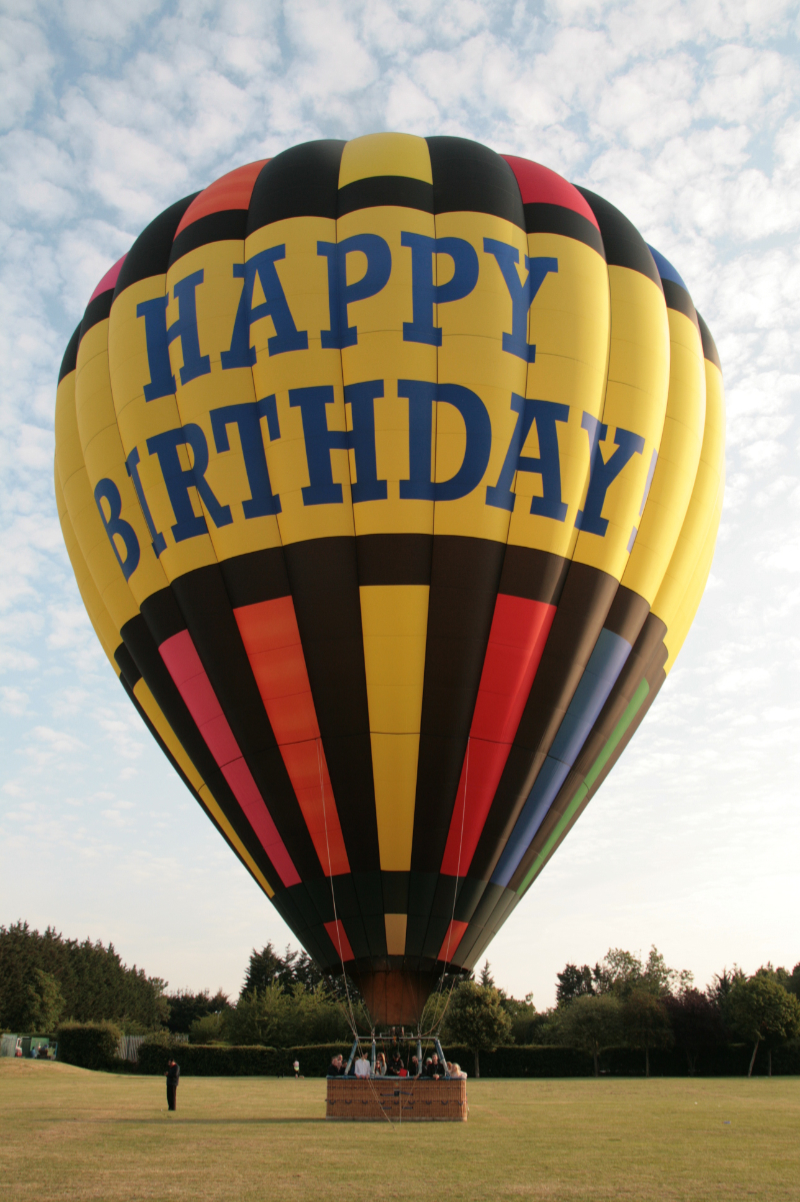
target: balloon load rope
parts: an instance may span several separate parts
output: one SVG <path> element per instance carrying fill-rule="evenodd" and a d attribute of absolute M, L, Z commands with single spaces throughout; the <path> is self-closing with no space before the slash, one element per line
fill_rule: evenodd
<path fill-rule="evenodd" d="M 454 893 L 450 924 L 448 928 L 447 946 L 443 962 L 443 968 L 435 996 L 437 1000 L 441 995 L 448 964 L 458 892 L 458 886 L 463 846 L 463 838 L 465 822 L 469 769 L 470 746 L 471 741 L 468 737 L 465 766 L 465 776 L 458 858 L 454 887 Z M 438 1045 L 444 1019 L 450 1004 L 455 983 L 455 974 L 450 974 L 453 976 L 443 1011 L 437 1020 L 434 1015 L 435 1026 L 427 1034 L 427 1038 L 433 1037 Z"/>
<path fill-rule="evenodd" d="M 456 875 L 455 875 L 452 911 L 447 936 L 447 946 L 443 960 L 443 968 L 434 998 L 438 1001 L 441 996 L 448 965 L 458 893 L 458 887 L 462 854 L 468 784 L 470 749 L 471 741 L 468 735 L 466 755 L 464 791 Z M 436 1020 L 434 1007 L 434 1020 L 436 1028 L 434 1033 L 433 1027 L 428 1033 L 427 1038 L 434 1037 L 438 1043 L 442 1025 L 450 1003 L 455 982 L 454 977 L 441 1015 Z M 438 423 L 436 423 L 433 436 L 434 446 L 434 463 L 436 461 L 438 434 Z"/>
<path fill-rule="evenodd" d="M 340 932 L 335 896 L 327 821 L 325 793 L 321 756 L 321 738 L 316 738 L 318 766 L 325 832 L 328 867 L 328 877 L 330 884 L 333 911 L 337 937 L 336 944 L 339 954 L 349 1013 L 346 1016 L 357 1044 L 359 1039 L 352 1002 L 350 995 L 346 971 L 341 946 Z"/>
<path fill-rule="evenodd" d="M 324 780 L 322 765 L 321 739 L 317 738 L 316 743 L 326 845 L 333 912 L 337 935 L 336 944 L 340 960 L 348 1010 L 343 1012 L 350 1026 L 354 1039 L 347 1065 L 346 1072 L 350 1070 L 356 1051 L 361 1051 L 361 1038 L 358 1032 L 341 945 L 330 852 Z M 463 842 L 469 767 L 469 744 L 468 740 L 465 770 L 465 783 L 458 857 L 451 920 L 449 926 L 447 952 L 436 995 L 440 997 L 446 972 L 456 904 Z M 452 996 L 455 980 L 452 980 L 445 1007 L 435 1029 L 423 1035 L 419 1025 L 417 1034 L 418 1046 L 418 1072 L 422 1072 L 421 1044 L 423 1040 L 428 1044 L 432 1041 L 447 1075 L 447 1065 L 440 1039 L 441 1026 Z M 394 1124 L 383 1106 L 371 1077 L 370 1086 L 375 1100 L 389 1126 L 393 1129 Z M 372 1070 L 375 1065 L 375 1032 L 373 1027 L 371 1032 Z"/>
<path fill-rule="evenodd" d="M 345 1013 L 354 1037 L 354 1041 L 347 1067 L 348 1073 L 352 1063 L 355 1052 L 361 1048 L 361 1042 L 357 1027 L 341 945 L 340 930 L 335 897 L 327 820 L 324 781 L 322 766 L 321 738 L 317 738 L 317 754 L 328 864 L 328 876 L 330 883 L 333 911 L 337 937 L 336 943 L 342 969 L 342 973 L 349 1014 Z M 382 1103 L 371 1077 L 369 1077 L 370 1087 L 375 1101 L 389 1126 L 393 1130 L 393 1124 Z M 375 1060 L 375 1041 L 373 1028 L 371 1043 L 373 1072 Z"/>

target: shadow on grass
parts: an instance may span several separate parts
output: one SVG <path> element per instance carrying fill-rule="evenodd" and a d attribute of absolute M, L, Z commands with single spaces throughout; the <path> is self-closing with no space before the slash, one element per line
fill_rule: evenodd
<path fill-rule="evenodd" d="M 170 1118 L 167 1111 L 163 1114 L 150 1117 L 124 1117 L 116 1118 L 112 1116 L 99 1120 L 120 1125 L 149 1125 L 160 1124 L 166 1121 L 182 1125 L 200 1125 L 204 1126 L 229 1125 L 294 1125 L 325 1124 L 327 1120 L 323 1117 L 284 1116 L 264 1117 L 229 1117 L 211 1118 L 189 1117 L 175 1113 L 175 1118 Z"/>

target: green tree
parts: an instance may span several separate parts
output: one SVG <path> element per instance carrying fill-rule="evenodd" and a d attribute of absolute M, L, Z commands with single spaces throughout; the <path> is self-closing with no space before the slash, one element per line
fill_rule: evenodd
<path fill-rule="evenodd" d="M 166 1020 L 168 1009 L 164 996 L 165 982 L 157 978 L 149 978 L 141 968 L 125 966 L 111 943 L 106 948 L 100 942 L 69 940 L 50 926 L 41 934 L 23 921 L 0 928 L 0 1025 L 15 1030 L 24 1028 L 30 998 L 29 987 L 38 989 L 36 969 L 57 980 L 63 1000 L 63 1015 L 81 1023 L 111 1020 L 123 1024 L 126 1028 L 153 1029 Z"/>
<path fill-rule="evenodd" d="M 511 1036 L 511 1020 L 503 1005 L 499 990 L 490 986 L 484 986 L 468 980 L 459 985 L 454 991 L 445 1019 L 445 1036 L 449 1042 L 466 1044 L 475 1054 L 475 1076 L 480 1077 L 479 1055 L 481 1050 L 492 1050 Z"/>
<path fill-rule="evenodd" d="M 292 950 L 288 945 L 282 957 L 269 941 L 261 951 L 252 950 L 243 986 L 240 992 L 240 998 L 256 989 L 263 990 L 276 982 L 286 991 L 299 984 L 310 990 L 315 990 L 323 984 L 327 991 L 343 1001 L 349 1000 L 354 1005 L 362 1002 L 361 995 L 353 981 L 343 975 L 323 974 L 308 954 L 304 951 Z"/>
<path fill-rule="evenodd" d="M 326 985 L 319 985 L 313 990 L 298 982 L 290 991 L 291 1005 L 289 1031 L 291 1045 L 332 1043 L 346 1040 L 351 1034 L 348 1008 L 345 1002 L 333 995 Z M 357 1029 L 364 1030 L 369 1026 L 368 1014 L 359 1000 L 354 1005 L 354 1015 Z"/>
<path fill-rule="evenodd" d="M 628 951 L 618 948 L 610 948 L 601 964 L 597 975 L 598 983 L 597 993 L 611 993 L 620 998 L 627 996 L 641 981 L 644 973 L 644 966 L 640 957 Z"/>
<path fill-rule="evenodd" d="M 32 973 L 33 979 L 27 985 L 27 1005 L 22 1026 L 24 1030 L 42 1034 L 54 1032 L 64 1009 L 64 999 L 57 979 L 51 974 L 35 968 Z"/>
<path fill-rule="evenodd" d="M 706 992 L 709 998 L 718 1006 L 720 1010 L 724 1010 L 726 1001 L 735 985 L 739 982 L 747 979 L 746 974 L 735 962 L 730 971 L 726 966 L 720 974 L 715 974 L 711 983 L 707 988 Z"/>
<path fill-rule="evenodd" d="M 650 1048 L 661 1048 L 670 1046 L 674 1041 L 667 1012 L 662 1001 L 649 987 L 633 989 L 622 1005 L 622 1019 L 626 1040 L 630 1046 L 645 1051 L 646 1078 L 650 1076 Z"/>
<path fill-rule="evenodd" d="M 554 1030 L 560 1042 L 592 1055 L 595 1077 L 599 1076 L 599 1055 L 606 1048 L 622 1043 L 623 1033 L 621 1014 L 621 1004 L 616 996 L 608 993 L 595 996 L 589 995 L 580 996 L 554 1013 Z"/>
<path fill-rule="evenodd" d="M 506 996 L 500 991 L 501 997 L 501 1003 L 511 1022 L 511 1038 L 514 1044 L 527 1045 L 534 1042 L 534 1036 L 542 1021 L 542 1016 L 539 1015 L 533 1002 L 533 994 L 529 994 L 522 1000 Z"/>
<path fill-rule="evenodd" d="M 211 1012 L 197 1018 L 192 1021 L 188 1032 L 190 1044 L 211 1044 L 224 1042 L 226 1015 L 222 1012 L 215 1013 Z"/>
<path fill-rule="evenodd" d="M 593 974 L 596 982 L 595 992 L 610 992 L 623 1000 L 635 990 L 646 990 L 657 996 L 663 997 L 692 985 L 692 974 L 686 970 L 680 971 L 669 968 L 659 950 L 653 944 L 645 962 L 640 956 L 620 948 L 610 948 L 601 965 L 596 966 Z"/>
<path fill-rule="evenodd" d="M 286 990 L 297 984 L 302 984 L 311 990 L 325 981 L 325 977 L 305 951 L 292 950 L 288 945 L 283 956 L 278 954 L 270 941 L 260 952 L 253 948 L 240 997 L 256 989 L 263 990 L 275 982 Z"/>
<path fill-rule="evenodd" d="M 772 1043 L 791 1038 L 800 1032 L 800 1002 L 769 974 L 761 972 L 747 979 L 738 981 L 731 991 L 727 1004 L 728 1019 L 733 1030 L 744 1038 L 753 1041 L 753 1049 L 747 1077 L 751 1077 L 759 1045 L 764 1040 Z M 771 1047 L 769 1053 L 770 1071 L 771 1075 Z"/>
<path fill-rule="evenodd" d="M 255 1045 L 282 1047 L 319 1043 L 337 1042 L 349 1038 L 350 1028 L 345 1005 L 323 985 L 311 990 L 300 982 L 285 990 L 277 980 L 262 990 L 256 989 L 239 998 L 236 1007 L 223 1013 L 222 1030 L 227 1041 L 240 1046 Z M 355 1009 L 356 1025 L 363 1030 L 368 1021 L 362 1005 L 357 1003 Z"/>
<path fill-rule="evenodd" d="M 800 999 L 800 962 L 794 966 L 791 974 L 788 974 L 789 979 L 785 985 L 786 990 Z"/>
<path fill-rule="evenodd" d="M 567 963 L 562 971 L 557 974 L 556 998 L 558 1006 L 566 1005 L 579 996 L 595 994 L 595 978 L 589 966 L 584 964 L 581 968 L 571 963 Z M 599 966 L 596 966 L 595 973 L 599 974 Z"/>
<path fill-rule="evenodd" d="M 170 1010 L 167 1025 L 170 1032 L 183 1034 L 190 1032 L 195 1022 L 208 1016 L 218 1016 L 230 1008 L 230 1002 L 226 994 L 220 990 L 212 997 L 208 990 L 198 993 L 182 990 L 174 994 L 165 996 Z"/>
<path fill-rule="evenodd" d="M 437 988 L 431 993 L 425 1003 L 420 1021 L 421 1029 L 425 1031 L 439 1031 L 452 998 L 452 990 L 443 986 L 441 989 Z"/>
<path fill-rule="evenodd" d="M 757 970 L 757 975 L 766 975 L 777 981 L 781 985 L 791 994 L 800 998 L 800 964 L 796 964 L 791 973 L 784 967 L 773 968 L 772 964 L 769 962 Z"/>
<path fill-rule="evenodd" d="M 675 996 L 665 997 L 664 1003 L 677 1047 L 686 1054 L 689 1076 L 695 1076 L 698 1056 L 703 1052 L 711 1050 L 724 1041 L 725 1032 L 719 1007 L 708 996 L 691 986 Z"/>
<path fill-rule="evenodd" d="M 278 981 L 274 981 L 263 989 L 256 988 L 240 997 L 236 1005 L 225 1017 L 224 1029 L 227 1040 L 238 1046 L 254 1045 L 271 1046 L 286 1046 L 285 1036 L 289 1018 L 290 999 Z"/>

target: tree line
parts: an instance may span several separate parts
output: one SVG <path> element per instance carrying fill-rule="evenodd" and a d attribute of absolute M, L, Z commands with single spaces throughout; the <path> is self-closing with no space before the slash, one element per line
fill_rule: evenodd
<path fill-rule="evenodd" d="M 646 958 L 615 947 L 593 966 L 568 963 L 557 975 L 556 1006 L 538 1012 L 530 994 L 519 1000 L 496 986 L 488 960 L 478 975 L 446 975 L 428 1002 L 422 1020 L 422 1031 L 440 1031 L 443 1042 L 467 1046 L 474 1051 L 479 1072 L 479 1053 L 501 1046 L 549 1045 L 575 1048 L 591 1055 L 598 1074 L 600 1053 L 615 1046 L 639 1049 L 648 1076 L 651 1050 L 672 1048 L 686 1057 L 688 1073 L 695 1073 L 700 1056 L 730 1043 L 751 1043 L 750 1072 L 760 1046 L 765 1048 L 770 1066 L 773 1048 L 800 1036 L 800 962 L 792 971 L 767 964 L 749 976 L 736 966 L 721 971 L 704 991 L 696 987 L 690 972 L 671 969 L 654 946 Z M 238 997 L 232 999 L 223 992 L 166 991 L 166 982 L 124 965 L 113 946 L 66 939 L 49 926 L 43 935 L 21 922 L 0 930 L 0 1029 L 47 1034 L 69 1019 L 80 1023 L 112 1021 L 128 1034 L 186 1035 L 191 1043 L 284 1047 L 342 1042 L 351 1037 L 353 1025 L 362 1033 L 369 1031 L 369 1018 L 356 985 L 346 977 L 326 977 L 305 952 L 287 948 L 282 955 L 271 944 L 252 950 Z"/>
<path fill-rule="evenodd" d="M 474 1051 L 478 1072 L 480 1052 L 511 1045 L 548 1045 L 572 1047 L 591 1055 L 597 1075 L 600 1054 L 610 1047 L 627 1047 L 641 1050 L 645 1072 L 650 1075 L 650 1050 L 672 1048 L 685 1056 L 689 1075 L 696 1073 L 699 1056 L 732 1043 L 751 1042 L 750 1073 L 759 1047 L 764 1044 L 771 1067 L 772 1050 L 780 1044 L 800 1036 L 800 963 L 792 971 L 767 964 L 748 977 L 738 966 L 715 975 L 707 990 L 696 989 L 691 972 L 671 969 L 654 946 L 645 959 L 629 951 L 613 948 L 593 967 L 568 963 L 557 975 L 556 1006 L 538 1012 L 530 994 L 519 1000 L 496 986 L 487 960 L 478 976 L 445 976 L 427 1005 L 422 1020 L 422 1031 L 440 1031 L 443 1042 L 467 1046 Z M 350 980 L 325 978 L 306 954 L 288 949 L 282 957 L 271 944 L 252 952 L 239 996 L 234 1003 L 222 994 L 181 994 L 170 997 L 170 1031 L 187 1033 L 191 1042 L 285 1047 L 347 1040 L 353 1021 L 361 1033 L 369 1029 L 368 1015 L 356 987 Z"/>
<path fill-rule="evenodd" d="M 122 1025 L 131 1033 L 144 1032 L 160 1027 L 168 1021 L 169 1007 L 165 995 L 166 981 L 148 976 L 143 969 L 125 966 L 111 943 L 106 947 L 99 941 L 67 939 L 49 925 L 43 933 L 31 929 L 26 921 L 8 926 L 0 926 L 0 1028 L 14 1032 L 51 1033 L 66 1019 L 84 1023 L 109 1020 Z"/>
<path fill-rule="evenodd" d="M 752 1073 L 759 1046 L 765 1046 L 771 1076 L 772 1049 L 800 1036 L 800 962 L 790 971 L 767 963 L 750 976 L 737 966 L 717 974 L 703 992 L 695 987 L 691 972 L 671 970 L 654 945 L 646 960 L 626 950 L 613 948 L 593 968 L 568 963 L 557 976 L 557 1005 L 544 1013 L 533 1012 L 523 1016 L 520 1003 L 496 988 L 486 962 L 479 982 L 465 982 L 456 989 L 450 1013 L 443 1013 L 443 1028 L 448 1037 L 478 1050 L 498 1047 L 523 1026 L 523 1042 L 568 1046 L 592 1055 L 595 1075 L 599 1073 L 599 1055 L 608 1048 L 625 1046 L 642 1051 L 646 1076 L 650 1074 L 650 1050 L 674 1048 L 686 1056 L 688 1074 L 695 1074 L 699 1056 L 731 1043 L 752 1043 L 748 1075 Z"/>
<path fill-rule="evenodd" d="M 614 1046 L 641 1050 L 645 1075 L 649 1075 L 651 1050 L 673 1048 L 686 1057 L 688 1073 L 695 1074 L 700 1056 L 732 1043 L 751 1042 L 750 1073 L 759 1047 L 763 1044 L 770 1062 L 773 1048 L 800 1035 L 800 963 L 792 971 L 767 964 L 748 977 L 737 965 L 716 975 L 707 990 L 696 989 L 690 972 L 671 969 L 654 946 L 645 959 L 624 949 L 612 949 L 593 967 L 568 963 L 557 976 L 556 1006 L 537 1012 L 531 994 L 519 1000 L 496 986 L 487 960 L 478 976 L 445 976 L 425 1008 L 422 1031 L 440 1031 L 444 1043 L 465 1045 L 473 1051 L 478 1072 L 481 1052 L 504 1046 L 550 1045 L 572 1047 L 591 1055 L 597 1075 L 601 1052 Z M 171 998 L 170 1031 L 187 1033 L 191 1042 L 285 1047 L 347 1040 L 353 1021 L 361 1033 L 369 1029 L 369 1019 L 354 983 L 325 977 L 305 953 L 287 950 L 282 957 L 269 943 L 261 951 L 253 950 L 239 997 L 233 1002 L 221 994 L 181 994 Z"/>

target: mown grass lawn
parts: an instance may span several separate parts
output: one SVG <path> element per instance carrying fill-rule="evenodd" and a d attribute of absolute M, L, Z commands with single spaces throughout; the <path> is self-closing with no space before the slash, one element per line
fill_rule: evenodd
<path fill-rule="evenodd" d="M 331 1199 L 634 1199 L 640 1202 L 800 1198 L 800 1079 L 470 1081 L 468 1088 L 470 1111 L 467 1124 L 345 1124 L 324 1121 L 324 1080 L 183 1078 L 179 1089 L 177 1114 L 167 1113 L 163 1079 L 92 1073 L 57 1064 L 0 1061 L 0 1200 L 10 1200 L 115 1199 L 269 1200 Z"/>

